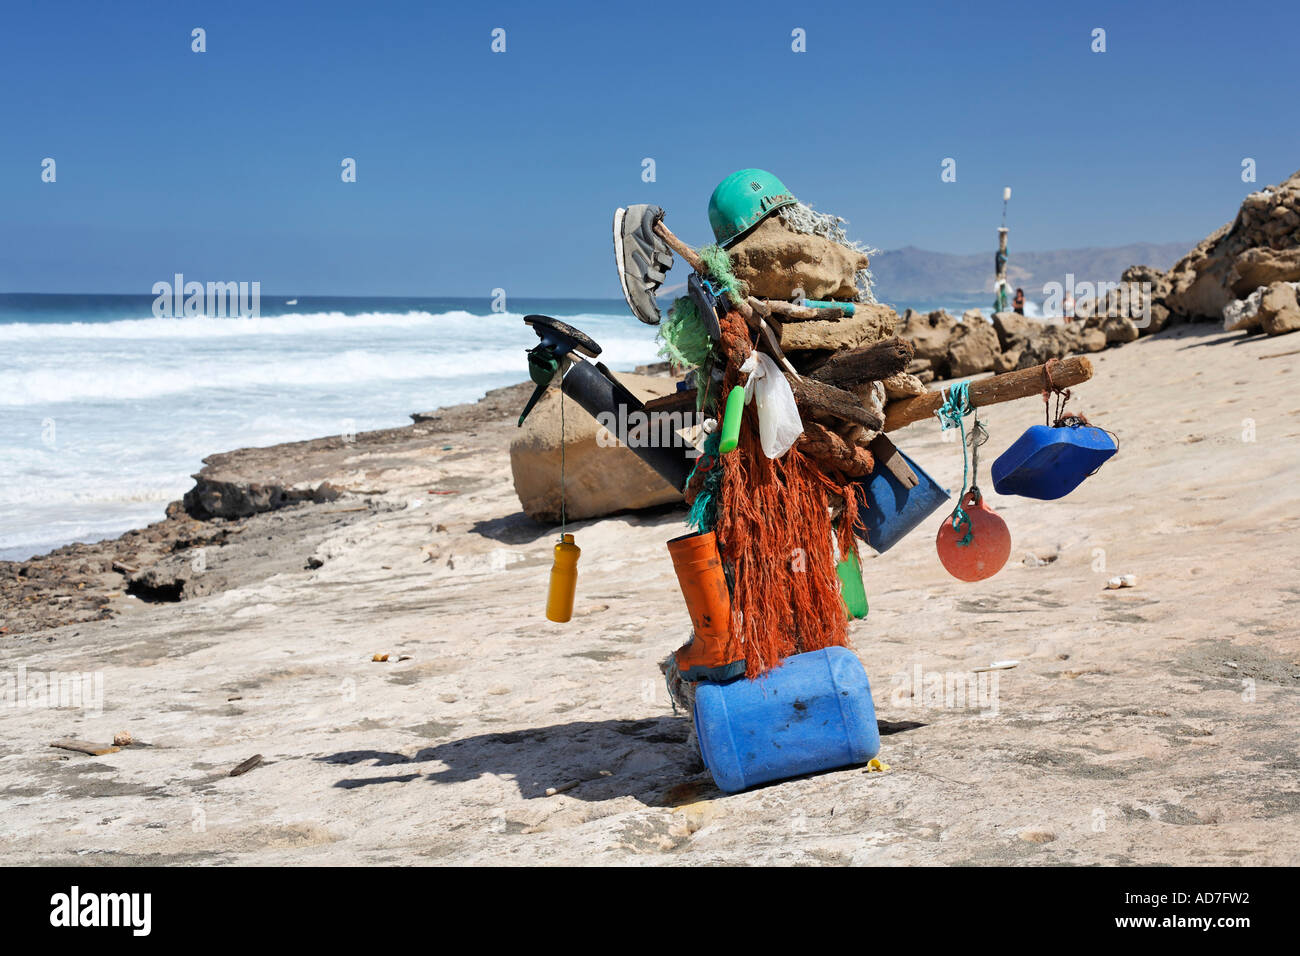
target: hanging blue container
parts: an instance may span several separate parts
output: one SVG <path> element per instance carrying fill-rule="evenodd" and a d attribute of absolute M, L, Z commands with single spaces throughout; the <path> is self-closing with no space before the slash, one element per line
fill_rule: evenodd
<path fill-rule="evenodd" d="M 871 761 L 880 751 L 879 732 L 867 676 L 857 657 L 845 647 L 833 647 L 791 656 L 780 666 L 757 680 L 742 679 L 726 684 L 698 683 L 693 714 L 701 753 L 719 788 L 731 793 L 772 781 Z"/>
<path fill-rule="evenodd" d="M 869 477 L 855 482 L 860 501 L 865 507 L 859 508 L 858 515 L 861 525 L 857 533 L 875 552 L 884 553 L 941 507 L 949 498 L 949 492 L 940 486 L 906 454 L 897 451 L 918 477 L 918 484 L 910 488 L 884 466 L 878 467 Z"/>
<path fill-rule="evenodd" d="M 995 491 L 1001 495 L 1014 495 L 1043 500 L 1053 500 L 1067 495 L 1117 451 L 1117 446 L 1112 436 L 1101 428 L 1079 424 L 1054 427 L 1042 425 L 1032 426 L 993 463 L 991 471 Z"/>

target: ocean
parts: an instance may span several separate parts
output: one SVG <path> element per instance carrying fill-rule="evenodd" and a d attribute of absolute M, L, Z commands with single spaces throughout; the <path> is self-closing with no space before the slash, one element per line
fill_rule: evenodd
<path fill-rule="evenodd" d="M 478 399 L 489 389 L 527 379 L 525 351 L 538 341 L 521 317 L 533 311 L 560 317 L 591 335 L 603 347 L 602 360 L 615 371 L 658 360 L 654 328 L 640 323 L 621 300 L 509 299 L 509 312 L 492 312 L 489 299 L 278 296 L 261 294 L 259 318 L 154 318 L 154 296 L 0 294 L 0 560 L 22 560 L 66 543 L 111 537 L 163 518 L 165 506 L 188 491 L 203 457 L 221 451 L 410 424 L 410 413 Z"/>

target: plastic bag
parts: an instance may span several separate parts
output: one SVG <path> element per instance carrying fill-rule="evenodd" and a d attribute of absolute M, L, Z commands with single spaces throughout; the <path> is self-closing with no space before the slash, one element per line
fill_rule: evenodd
<path fill-rule="evenodd" d="M 792 390 L 777 364 L 766 354 L 753 351 L 739 370 L 749 374 L 744 388 L 747 404 L 752 400 L 756 402 L 759 424 L 760 444 L 765 455 L 772 460 L 781 457 L 794 443 L 804 430 Z"/>

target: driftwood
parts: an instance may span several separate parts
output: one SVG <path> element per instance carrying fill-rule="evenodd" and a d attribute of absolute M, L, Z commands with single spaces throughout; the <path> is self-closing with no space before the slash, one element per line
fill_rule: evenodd
<path fill-rule="evenodd" d="M 815 422 L 805 422 L 804 433 L 796 443 L 797 447 L 823 469 L 841 472 L 845 477 L 861 477 L 872 472 L 874 465 L 873 457 L 868 450 L 846 441 L 835 433 Z"/>
<path fill-rule="evenodd" d="M 792 388 L 796 402 L 799 406 L 828 414 L 841 420 L 860 425 L 871 431 L 881 431 L 884 426 L 883 418 L 875 410 L 864 407 L 858 398 L 850 392 L 809 378 L 795 379 L 787 374 L 787 378 Z"/>
<path fill-rule="evenodd" d="M 103 745 L 76 739 L 63 739 L 51 742 L 50 747 L 86 754 L 93 756 L 100 756 L 120 751 L 120 747 L 112 745 Z"/>
<path fill-rule="evenodd" d="M 891 472 L 904 488 L 913 488 L 919 484 L 919 479 L 892 441 L 883 433 L 876 436 L 868 446 L 874 458 L 877 465 Z"/>
<path fill-rule="evenodd" d="M 846 313 L 844 309 L 832 307 L 814 307 L 804 306 L 778 300 L 762 300 L 750 297 L 748 303 L 757 310 L 760 303 L 772 314 L 780 315 L 791 321 L 826 320 L 838 319 L 844 317 Z"/>
<path fill-rule="evenodd" d="M 912 345 L 901 338 L 893 337 L 870 345 L 836 353 L 828 360 L 807 374 L 811 377 L 825 383 L 840 386 L 855 385 L 873 381 L 881 381 L 904 370 L 913 357 L 914 351 Z"/>
<path fill-rule="evenodd" d="M 1041 394 L 1045 387 L 1044 365 L 970 381 L 968 395 L 972 407 L 981 407 Z M 931 417 L 945 401 L 946 389 L 892 402 L 886 408 L 884 431 L 891 431 Z M 1090 380 L 1094 371 L 1087 357 L 1075 356 L 1053 363 L 1052 380 L 1056 386 L 1069 387 Z"/>
<path fill-rule="evenodd" d="M 263 755 L 259 754 L 255 754 L 232 769 L 228 774 L 229 777 L 234 777 L 242 775 L 252 770 L 263 762 Z"/>

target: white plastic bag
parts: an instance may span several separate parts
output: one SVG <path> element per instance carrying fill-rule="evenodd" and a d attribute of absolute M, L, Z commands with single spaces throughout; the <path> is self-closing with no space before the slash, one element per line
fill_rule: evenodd
<path fill-rule="evenodd" d="M 771 459 L 779 458 L 789 449 L 804 431 L 792 390 L 777 364 L 766 354 L 753 351 L 739 370 L 749 374 L 744 387 L 747 405 L 751 400 L 756 402 L 759 424 L 760 444 L 765 455 Z"/>

